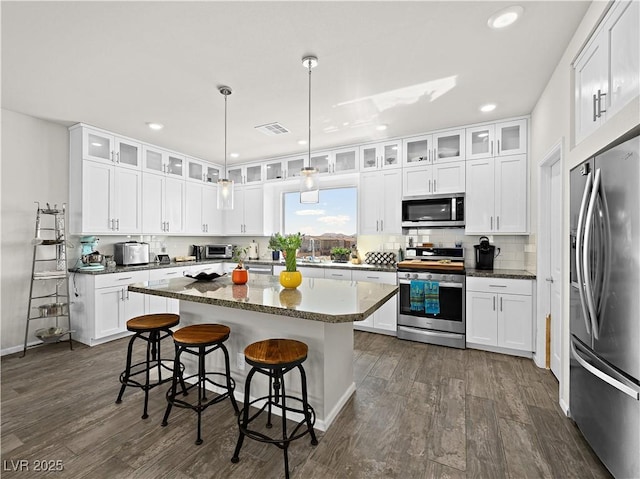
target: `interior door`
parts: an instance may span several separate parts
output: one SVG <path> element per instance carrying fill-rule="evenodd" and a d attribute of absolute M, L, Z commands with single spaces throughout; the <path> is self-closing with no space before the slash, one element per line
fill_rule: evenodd
<path fill-rule="evenodd" d="M 562 175 L 561 162 L 557 161 L 551 166 L 550 197 L 548 216 L 550 220 L 550 243 L 549 269 L 552 281 L 550 295 L 551 333 L 551 372 L 559 379 L 561 372 L 562 316 L 562 254 Z"/>

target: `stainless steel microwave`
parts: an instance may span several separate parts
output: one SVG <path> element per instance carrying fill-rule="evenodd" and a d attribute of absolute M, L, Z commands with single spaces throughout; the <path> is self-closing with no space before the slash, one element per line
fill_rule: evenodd
<path fill-rule="evenodd" d="M 229 244 L 212 244 L 204 246 L 204 259 L 228 259 L 232 258 L 233 252 L 233 246 Z"/>
<path fill-rule="evenodd" d="M 465 201 L 464 194 L 457 195 L 433 195 L 402 200 L 402 228 L 443 228 L 447 227 L 456 228 L 465 226 L 465 209 L 464 205 Z"/>

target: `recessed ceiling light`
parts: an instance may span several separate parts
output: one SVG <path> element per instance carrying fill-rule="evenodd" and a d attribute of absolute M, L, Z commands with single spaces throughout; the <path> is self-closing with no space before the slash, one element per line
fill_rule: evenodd
<path fill-rule="evenodd" d="M 497 12 L 489 18 L 487 23 L 490 28 L 497 29 L 501 29 L 506 27 L 512 24 L 517 21 L 522 14 L 524 10 L 521 6 L 512 6 L 505 9 L 501 10 Z"/>
<path fill-rule="evenodd" d="M 233 158 L 238 158 L 240 156 L 239 153 L 237 153 L 233 152 L 235 153 L 230 153 L 230 157 Z"/>
<path fill-rule="evenodd" d="M 146 123 L 149 128 L 153 130 L 160 130 L 164 128 L 164 125 L 159 123 L 152 122 L 148 122 Z"/>
<path fill-rule="evenodd" d="M 387 129 L 388 127 L 386 124 L 376 125 L 376 130 L 381 131 L 383 131 Z"/>
<path fill-rule="evenodd" d="M 307 140 L 299 140 L 296 142 L 300 145 L 305 145 L 307 144 Z"/>
<path fill-rule="evenodd" d="M 495 110 L 496 106 L 495 104 L 485 104 L 487 105 L 483 105 L 480 109 L 480 111 L 485 112 L 490 112 L 494 110 Z"/>

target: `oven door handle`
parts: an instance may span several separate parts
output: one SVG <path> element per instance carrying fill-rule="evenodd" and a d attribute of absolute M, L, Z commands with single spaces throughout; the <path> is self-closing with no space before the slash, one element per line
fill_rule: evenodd
<path fill-rule="evenodd" d="M 455 288 L 461 289 L 463 288 L 463 284 L 461 283 L 457 283 L 443 282 L 435 280 L 425 280 L 419 279 L 422 281 L 433 281 L 438 282 L 440 287 Z M 411 281 L 412 280 L 407 280 L 403 279 L 398 281 L 400 285 L 401 284 L 410 285 Z"/>

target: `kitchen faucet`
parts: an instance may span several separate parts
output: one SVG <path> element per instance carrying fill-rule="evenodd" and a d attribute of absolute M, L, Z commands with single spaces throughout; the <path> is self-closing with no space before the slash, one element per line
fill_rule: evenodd
<path fill-rule="evenodd" d="M 315 259 L 315 240 L 314 238 L 310 238 L 312 252 L 311 259 L 313 262 Z"/>

